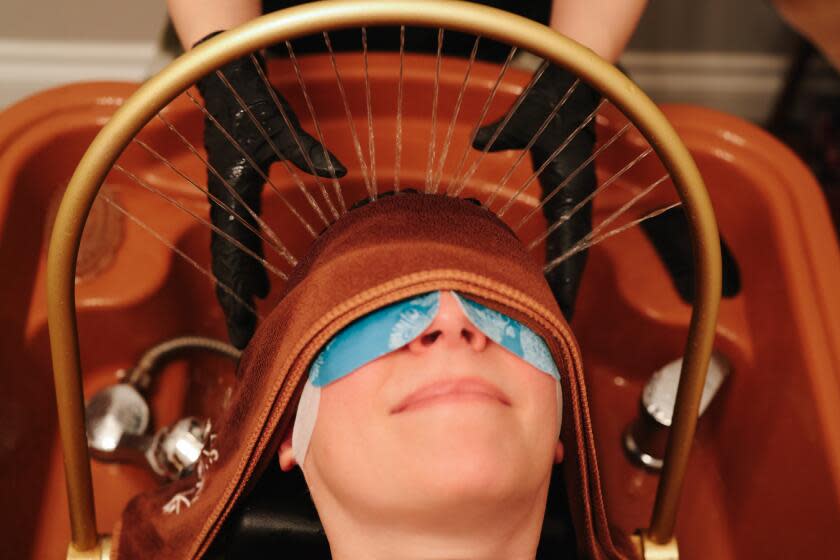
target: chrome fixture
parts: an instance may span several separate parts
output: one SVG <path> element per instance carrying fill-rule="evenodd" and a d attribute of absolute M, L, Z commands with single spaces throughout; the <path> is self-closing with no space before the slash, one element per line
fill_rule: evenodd
<path fill-rule="evenodd" d="M 238 360 L 240 353 L 237 349 L 220 341 L 199 337 L 183 337 L 160 343 L 145 353 L 134 367 L 127 371 L 121 369 L 116 375 L 120 382 L 102 389 L 89 399 L 85 407 L 86 431 L 89 450 L 94 458 L 101 461 L 130 463 L 149 466 L 159 477 L 174 480 L 191 473 L 209 437 L 209 422 L 193 417 L 185 417 L 153 434 L 148 433 L 150 426 L 150 407 L 143 393 L 151 385 L 151 373 L 161 365 L 165 358 L 169 358 L 178 351 L 199 349 L 212 351 Z"/>
<path fill-rule="evenodd" d="M 625 449 L 632 458 L 645 467 L 657 471 L 662 468 L 669 431 L 671 425 L 683 360 L 680 358 L 667 364 L 653 374 L 642 392 L 640 405 L 641 413 L 625 430 L 623 440 Z M 698 418 L 703 414 L 731 371 L 730 361 L 722 354 L 713 350 L 709 364 L 698 413 Z"/>

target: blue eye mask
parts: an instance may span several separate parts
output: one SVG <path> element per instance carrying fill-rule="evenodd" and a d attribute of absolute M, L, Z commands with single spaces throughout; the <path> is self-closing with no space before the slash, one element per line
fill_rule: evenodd
<path fill-rule="evenodd" d="M 315 387 L 323 387 L 349 374 L 374 360 L 406 345 L 422 334 L 433 322 L 438 312 L 441 292 L 432 292 L 392 304 L 371 313 L 350 324 L 337 334 L 322 350 L 310 367 L 309 380 Z M 453 292 L 469 321 L 488 338 L 543 372 L 559 380 L 559 372 L 547 346 L 540 336 L 514 319 Z"/>
<path fill-rule="evenodd" d="M 367 364 L 408 344 L 418 337 L 431 325 L 438 313 L 441 292 L 431 292 L 397 302 L 377 310 L 355 321 L 336 334 L 324 347 L 310 366 L 309 376 L 299 404 L 292 437 L 292 447 L 298 464 L 302 466 L 315 423 L 321 388 L 350 374 Z M 557 380 L 558 416 L 562 405 L 559 371 L 544 340 L 531 329 L 510 317 L 453 292 L 465 315 L 472 324 L 488 338 L 539 370 Z"/>

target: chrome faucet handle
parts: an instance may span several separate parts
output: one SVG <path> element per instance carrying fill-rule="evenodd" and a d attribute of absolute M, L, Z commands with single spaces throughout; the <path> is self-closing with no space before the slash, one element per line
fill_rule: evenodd
<path fill-rule="evenodd" d="M 654 470 L 662 469 L 669 432 L 672 422 L 678 385 L 680 379 L 683 359 L 681 358 L 667 364 L 655 372 L 643 389 L 640 404 L 640 414 L 625 430 L 623 438 L 624 447 L 631 458 L 645 467 Z M 729 374 L 731 369 L 730 361 L 721 353 L 712 351 L 698 413 L 698 418 L 703 414 Z"/>
<path fill-rule="evenodd" d="M 146 400 L 132 384 L 120 383 L 108 387 L 96 393 L 85 406 L 86 432 L 89 449 L 95 458 L 105 461 L 120 461 L 129 460 L 139 452 L 143 453 L 148 445 L 146 433 L 149 425 L 150 411 Z"/>
<path fill-rule="evenodd" d="M 109 462 L 126 462 L 141 465 L 147 464 L 158 476 L 171 480 L 178 479 L 192 472 L 200 456 L 209 435 L 209 423 L 193 417 L 187 417 L 161 429 L 153 436 L 148 434 L 150 411 L 147 402 L 134 385 L 129 383 L 120 383 L 101 390 L 90 399 L 86 406 L 86 430 L 89 449 L 96 459 Z"/>
<path fill-rule="evenodd" d="M 160 476 L 172 480 L 179 479 L 191 473 L 194 469 L 208 440 L 210 431 L 210 423 L 194 417 L 186 417 L 179 420 L 170 426 L 163 428 L 156 433 L 145 453 L 146 460 L 154 472 Z"/>
<path fill-rule="evenodd" d="M 85 419 L 88 447 L 93 457 L 102 461 L 146 464 L 158 475 L 172 481 L 192 472 L 209 437 L 209 423 L 193 417 L 186 417 L 152 435 L 147 433 L 150 427 L 150 409 L 145 395 L 152 382 L 151 374 L 180 352 L 200 350 L 216 353 L 238 362 L 241 352 L 227 343 L 203 336 L 182 336 L 161 342 L 145 352 L 133 367 L 115 372 L 119 383 L 102 389 L 89 399 L 85 406 Z"/>
<path fill-rule="evenodd" d="M 671 426 L 676 399 L 677 389 L 679 383 L 683 360 L 680 358 L 669 363 L 654 373 L 644 388 L 642 395 L 642 405 L 645 411 L 659 423 L 667 427 Z M 702 416 L 712 399 L 717 393 L 731 369 L 730 361 L 721 353 L 713 351 L 710 359 L 697 417 Z"/>

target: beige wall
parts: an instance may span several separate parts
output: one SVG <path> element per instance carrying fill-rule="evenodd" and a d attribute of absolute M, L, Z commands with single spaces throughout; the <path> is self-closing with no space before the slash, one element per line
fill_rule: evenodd
<path fill-rule="evenodd" d="M 141 42 L 158 40 L 166 20 L 166 9 L 165 0 L 1 0 L 0 5 L 0 39 L 51 40 Z"/>
<path fill-rule="evenodd" d="M 35 92 L 70 82 L 96 80 L 117 80 L 140 81 L 161 65 L 168 55 L 161 50 L 160 43 L 167 20 L 165 0 L 0 0 L 0 109 Z"/>
<path fill-rule="evenodd" d="M 759 121 L 767 114 L 780 87 L 793 37 L 768 0 L 649 0 L 649 6 L 622 62 L 643 88 L 657 101 L 681 101 L 709 105 Z M 165 0 L 0 0 L 0 108 L 25 95 L 56 85 L 75 81 L 101 79 L 141 80 L 171 57 L 161 43 L 167 19 Z"/>
<path fill-rule="evenodd" d="M 790 35 L 767 0 L 651 0 L 631 46 L 632 50 L 782 52 L 790 43 Z M 163 28 L 166 17 L 165 0 L 1 0 L 0 5 L 0 39 L 32 39 L 130 42 L 156 40 Z"/>
<path fill-rule="evenodd" d="M 789 53 L 794 35 L 782 20 L 768 0 L 648 0 L 648 5 L 629 48 L 635 51 L 696 52 L 701 51 L 751 53 Z"/>

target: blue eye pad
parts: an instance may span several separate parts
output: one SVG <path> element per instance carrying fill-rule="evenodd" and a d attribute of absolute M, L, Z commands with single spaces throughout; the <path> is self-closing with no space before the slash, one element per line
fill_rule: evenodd
<path fill-rule="evenodd" d="M 437 315 L 440 304 L 440 291 L 424 294 L 400 301 L 379 309 L 355 321 L 337 333 L 323 348 L 309 368 L 309 382 L 315 387 L 321 387 L 340 379 L 374 360 L 406 345 L 422 334 L 432 323 Z M 528 327 L 508 316 L 454 292 L 452 292 L 470 322 L 488 338 L 541 371 L 559 380 L 559 371 L 544 340 Z"/>

